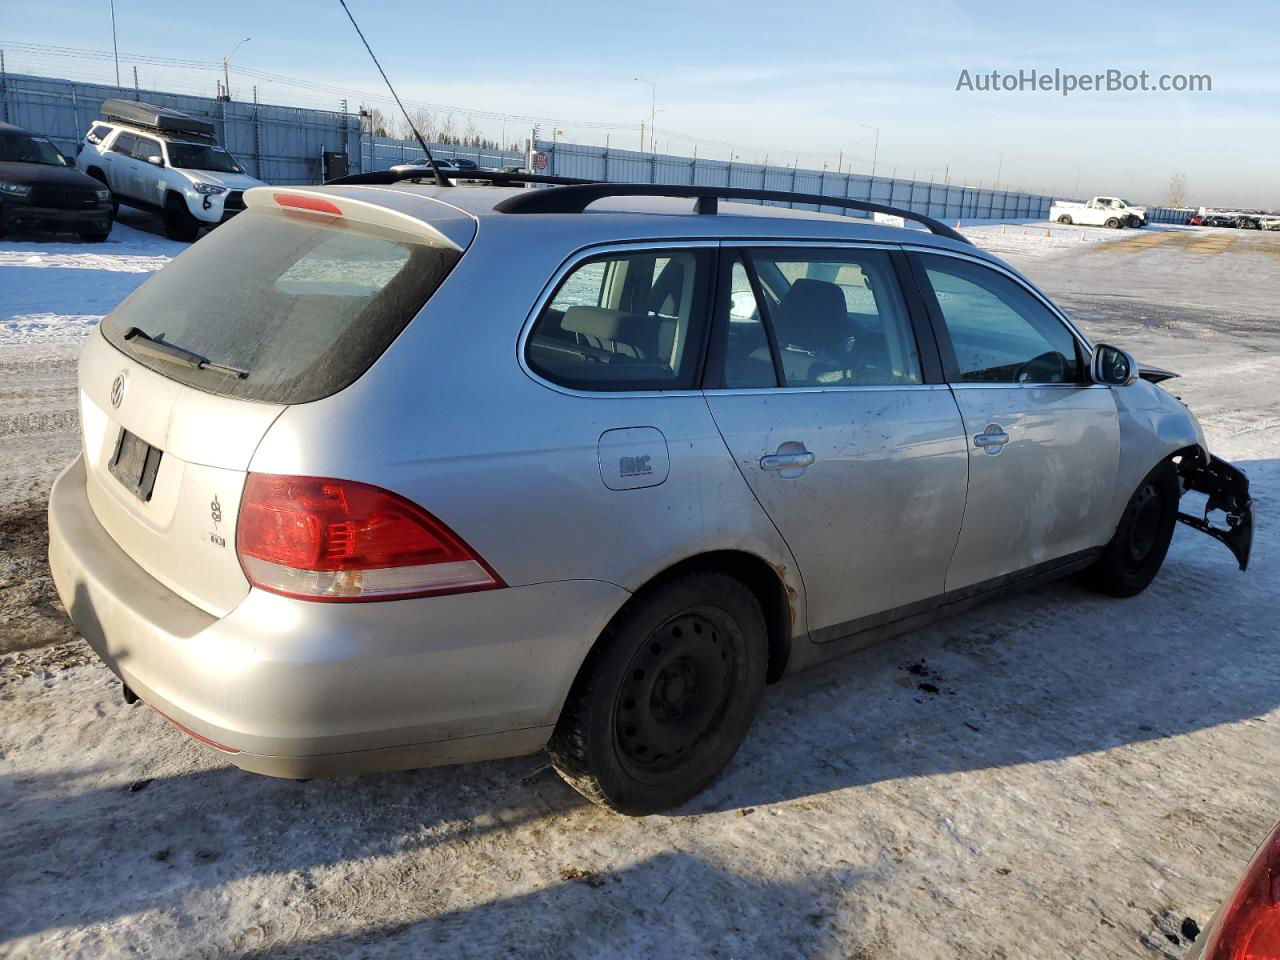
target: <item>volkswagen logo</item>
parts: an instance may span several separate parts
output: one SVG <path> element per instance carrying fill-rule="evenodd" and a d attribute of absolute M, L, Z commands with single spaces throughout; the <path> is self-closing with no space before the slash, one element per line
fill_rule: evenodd
<path fill-rule="evenodd" d="M 127 373 L 123 371 L 116 375 L 112 383 L 110 393 L 110 401 L 113 408 L 119 408 L 125 394 L 127 378 Z"/>

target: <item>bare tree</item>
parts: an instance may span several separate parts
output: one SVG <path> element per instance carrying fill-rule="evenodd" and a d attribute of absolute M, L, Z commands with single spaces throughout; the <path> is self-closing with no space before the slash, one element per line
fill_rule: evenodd
<path fill-rule="evenodd" d="M 456 144 L 458 141 L 454 116 L 451 112 L 444 119 L 437 129 L 437 138 L 440 143 L 447 144 Z"/>
<path fill-rule="evenodd" d="M 409 111 L 409 123 L 403 123 L 402 139 L 414 140 L 413 128 L 415 128 L 428 143 L 432 142 L 436 135 L 436 126 L 435 117 L 431 110 L 423 108 L 415 108 Z"/>
<path fill-rule="evenodd" d="M 1177 209 L 1187 207 L 1187 188 L 1185 175 L 1181 173 L 1174 173 L 1170 178 L 1166 193 L 1166 206 Z"/>

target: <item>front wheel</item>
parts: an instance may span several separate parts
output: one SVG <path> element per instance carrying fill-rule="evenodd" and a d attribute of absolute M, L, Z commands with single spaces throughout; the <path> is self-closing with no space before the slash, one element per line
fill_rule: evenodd
<path fill-rule="evenodd" d="M 1083 575 L 1085 583 L 1097 591 L 1121 598 L 1133 596 L 1143 591 L 1154 579 L 1162 565 L 1168 550 L 1176 523 L 1180 489 L 1175 466 L 1166 460 L 1150 472 L 1130 498 L 1113 537 L 1097 560 Z"/>
<path fill-rule="evenodd" d="M 186 242 L 191 242 L 195 240 L 201 223 L 191 214 L 182 198 L 174 194 L 169 194 L 164 207 L 163 218 L 166 237 L 171 240 Z"/>
<path fill-rule="evenodd" d="M 762 697 L 767 664 L 767 636 L 764 616 L 757 598 L 742 582 L 723 573 L 705 572 L 679 576 L 630 601 L 603 634 L 575 682 L 548 748 L 556 771 L 584 797 L 604 807 L 629 815 L 648 815 L 681 805 L 709 785 L 731 760 L 748 731 Z"/>
<path fill-rule="evenodd" d="M 1130 228 L 1139 228 L 1144 227 L 1145 221 L 1135 216 L 1130 216 L 1127 221 Z"/>

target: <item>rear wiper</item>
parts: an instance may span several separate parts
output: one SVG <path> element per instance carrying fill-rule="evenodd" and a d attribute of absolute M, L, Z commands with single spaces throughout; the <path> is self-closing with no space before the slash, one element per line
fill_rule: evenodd
<path fill-rule="evenodd" d="M 248 371 L 211 361 L 192 351 L 154 338 L 139 328 L 132 327 L 124 334 L 124 338 L 137 353 L 196 369 L 205 369 L 223 373 L 242 379 L 248 377 Z"/>

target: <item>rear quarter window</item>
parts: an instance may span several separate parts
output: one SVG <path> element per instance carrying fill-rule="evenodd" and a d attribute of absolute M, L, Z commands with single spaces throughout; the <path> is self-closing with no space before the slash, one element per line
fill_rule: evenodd
<path fill-rule="evenodd" d="M 526 344 L 526 362 L 534 372 L 555 383 L 582 390 L 615 391 L 693 389 L 696 385 L 702 355 L 708 297 L 710 255 L 705 249 L 613 252 L 579 262 L 564 278 L 536 320 Z"/>
<path fill-rule="evenodd" d="M 208 234 L 153 277 L 103 321 L 103 334 L 122 351 L 161 374 L 212 393 L 266 402 L 299 403 L 316 400 L 340 391 L 362 374 L 384 351 L 427 301 L 463 254 L 447 241 L 331 217 L 250 210 Z M 214 363 L 247 371 L 243 379 L 206 369 L 192 369 L 133 352 L 124 336 L 135 326 L 151 337 L 196 353 Z"/>

